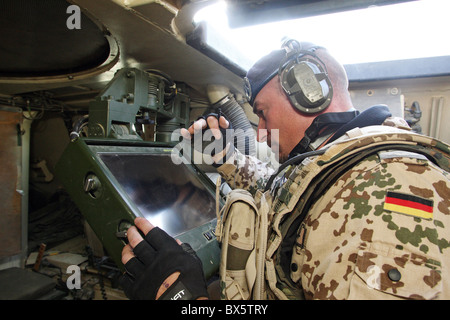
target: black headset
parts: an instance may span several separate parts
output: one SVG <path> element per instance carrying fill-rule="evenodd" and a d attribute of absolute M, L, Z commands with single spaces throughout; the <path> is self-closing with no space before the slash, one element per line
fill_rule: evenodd
<path fill-rule="evenodd" d="M 289 99 L 293 107 L 307 114 L 313 114 L 321 112 L 330 105 L 333 94 L 333 90 L 331 82 L 329 79 L 325 64 L 322 61 L 314 52 L 321 47 L 316 46 L 303 50 L 300 42 L 290 39 L 284 42 L 282 47 L 286 52 L 286 57 L 280 64 L 278 73 L 282 88 Z"/>

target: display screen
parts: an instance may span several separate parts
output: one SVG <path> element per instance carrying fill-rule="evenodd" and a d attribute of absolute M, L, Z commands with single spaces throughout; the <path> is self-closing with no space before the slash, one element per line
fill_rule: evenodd
<path fill-rule="evenodd" d="M 160 227 L 173 237 L 210 221 L 216 217 L 214 196 L 207 190 L 195 172 L 184 164 L 173 164 L 170 155 L 162 154 L 100 153 L 99 156 L 126 192 L 129 197 L 136 205 L 142 214 L 146 218 L 154 225 Z"/>

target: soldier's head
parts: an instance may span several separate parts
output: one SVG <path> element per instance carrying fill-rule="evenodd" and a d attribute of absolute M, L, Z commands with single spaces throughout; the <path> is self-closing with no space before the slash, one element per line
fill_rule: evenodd
<path fill-rule="evenodd" d="M 258 133 L 258 142 L 266 141 L 271 148 L 279 151 L 280 160 L 284 160 L 303 137 L 306 130 L 317 115 L 327 112 L 341 112 L 346 111 L 353 107 L 348 90 L 348 79 L 344 68 L 326 49 L 307 42 L 298 42 L 290 40 L 285 43 L 283 49 L 273 51 L 256 62 L 248 72 L 245 81 L 245 89 L 248 101 L 252 105 L 254 113 L 259 116 Z M 274 134 L 274 130 L 278 130 L 278 135 Z"/>

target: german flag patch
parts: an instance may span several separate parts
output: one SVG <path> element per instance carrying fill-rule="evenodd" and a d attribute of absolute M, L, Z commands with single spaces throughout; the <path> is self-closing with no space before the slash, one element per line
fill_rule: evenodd
<path fill-rule="evenodd" d="M 433 201 L 431 200 L 408 194 L 405 194 L 396 192 L 388 191 L 385 198 L 384 208 L 385 210 L 404 214 L 425 219 L 433 219 Z"/>

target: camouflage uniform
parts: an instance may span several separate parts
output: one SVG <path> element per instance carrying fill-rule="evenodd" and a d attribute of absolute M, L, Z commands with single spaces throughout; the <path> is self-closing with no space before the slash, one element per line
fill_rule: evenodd
<path fill-rule="evenodd" d="M 236 148 L 235 149 L 234 155 L 229 158 L 227 162 L 218 168 L 218 171 L 226 181 L 232 189 L 243 189 L 249 191 L 253 196 L 258 189 L 263 189 L 269 179 L 276 171 L 271 162 L 263 162 L 255 157 L 244 155 Z"/>
<path fill-rule="evenodd" d="M 384 125 L 352 130 L 329 146 L 324 155 L 304 160 L 301 164 L 291 168 L 285 173 L 286 181 L 269 200 L 268 220 L 270 224 L 265 262 L 266 286 L 265 299 L 397 299 L 401 298 L 424 299 L 450 299 L 450 237 L 448 229 L 450 222 L 450 187 L 448 170 L 450 149 L 447 144 L 395 128 L 387 129 Z M 222 165 L 218 171 L 236 187 L 254 189 L 268 177 L 266 167 L 258 171 L 257 166 L 250 164 L 250 157 L 245 161 Z M 440 167 L 421 154 L 421 144 L 434 146 L 428 153 L 434 156 Z M 384 140 L 401 147 L 389 148 L 382 147 Z M 384 124 L 393 125 L 391 118 Z M 409 150 L 403 150 L 401 145 L 407 145 Z M 249 174 L 245 168 L 252 168 Z M 257 197 L 262 195 L 258 190 Z"/>

